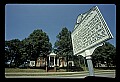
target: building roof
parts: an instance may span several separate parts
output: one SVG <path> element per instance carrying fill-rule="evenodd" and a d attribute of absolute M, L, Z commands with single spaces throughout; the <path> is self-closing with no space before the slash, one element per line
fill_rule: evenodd
<path fill-rule="evenodd" d="M 56 56 L 58 54 L 56 54 L 52 52 L 53 53 L 48 54 L 51 56 Z"/>

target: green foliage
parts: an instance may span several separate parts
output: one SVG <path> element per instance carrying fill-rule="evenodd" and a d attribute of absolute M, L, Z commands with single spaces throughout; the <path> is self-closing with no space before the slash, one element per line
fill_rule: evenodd
<path fill-rule="evenodd" d="M 20 50 L 21 46 L 20 41 L 19 39 L 13 39 L 9 41 L 5 41 L 5 62 L 9 60 L 10 60 L 12 66 L 13 65 L 15 64 L 15 66 L 18 66 L 20 61 L 19 59 L 20 57 Z M 14 61 L 14 64 L 11 62 Z"/>
<path fill-rule="evenodd" d="M 55 50 L 55 53 L 59 55 L 60 56 L 64 57 L 68 55 L 73 55 L 72 45 L 71 32 L 67 30 L 69 29 L 65 28 L 67 27 L 61 29 L 63 30 L 55 37 L 57 37 L 57 41 L 56 41 L 54 46 Z"/>
<path fill-rule="evenodd" d="M 25 42 L 26 50 L 28 53 L 26 54 L 29 54 L 29 59 L 36 60 L 37 57 L 41 55 L 43 56 L 47 56 L 51 51 L 52 47 L 52 45 L 49 41 L 49 38 L 47 34 L 40 29 L 36 29 L 38 30 L 34 30 L 33 33 L 32 33 L 28 36 L 29 37 L 25 39 Z"/>
<path fill-rule="evenodd" d="M 67 63 L 67 72 L 68 70 L 68 62 L 69 56 L 73 55 L 72 42 L 71 36 L 71 32 L 67 30 L 69 29 L 65 28 L 67 27 L 61 29 L 63 30 L 55 37 L 57 37 L 57 41 L 55 43 L 54 47 L 54 51 L 58 56 L 62 57 L 66 57 Z"/>
<path fill-rule="evenodd" d="M 116 48 L 111 44 L 109 42 L 105 42 L 105 44 L 104 45 L 97 48 L 95 50 L 92 56 L 93 64 L 94 66 L 98 66 L 99 68 L 100 64 L 104 64 L 108 67 L 112 66 L 116 66 L 115 61 L 116 52 Z"/>
<path fill-rule="evenodd" d="M 15 67 L 19 66 L 19 65 L 25 61 L 29 60 L 33 60 L 36 61 L 37 57 L 41 55 L 46 57 L 51 51 L 52 49 L 52 45 L 49 41 L 49 38 L 47 34 L 40 29 L 36 29 L 38 30 L 34 30 L 33 33 L 32 33 L 26 38 L 21 41 L 18 39 L 13 39 L 9 41 L 5 41 L 5 61 L 7 62 L 8 60 L 12 60 L 10 61 L 14 60 L 15 62 Z"/>

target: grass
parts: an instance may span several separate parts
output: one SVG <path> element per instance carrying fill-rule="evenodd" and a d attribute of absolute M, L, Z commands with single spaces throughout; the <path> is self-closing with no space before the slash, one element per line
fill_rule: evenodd
<path fill-rule="evenodd" d="M 14 72 L 12 73 L 17 72 L 28 72 L 26 73 L 33 72 L 37 72 L 35 73 L 40 72 L 45 72 L 45 70 L 43 69 L 25 69 L 13 68 L 5 68 L 5 72 L 7 73 Z"/>
<path fill-rule="evenodd" d="M 19 68 L 5 68 L 5 72 L 6 73 L 5 76 L 59 76 L 59 75 L 62 76 L 62 75 L 72 75 L 72 74 L 84 74 L 84 73 L 90 73 L 88 71 L 81 71 L 81 72 L 68 73 L 65 70 L 61 69 L 61 71 L 59 70 L 59 71 L 57 71 L 56 73 L 50 73 L 49 71 L 48 73 L 44 69 L 19 69 Z M 103 72 L 104 73 L 104 72 L 108 72 L 109 73 L 109 70 L 99 70 L 99 69 L 94 69 L 94 73 L 99 73 L 99 72 Z M 59 73 L 59 72 L 64 72 L 64 73 Z M 12 75 L 11 73 L 13 73 Z M 23 73 L 21 74 L 21 73 Z M 58 73 L 57 72 L 58 72 Z M 17 73 L 18 73 L 18 74 Z M 24 74 L 23 74 L 24 73 Z M 26 73 L 26 74 L 25 74 Z"/>
<path fill-rule="evenodd" d="M 25 69 L 13 68 L 5 68 L 5 73 L 12 73 L 10 72 L 15 73 L 21 72 L 30 73 L 37 73 L 46 72 L 46 70 L 44 69 L 31 69 L 27 68 L 29 69 Z M 58 72 L 66 72 L 66 69 L 60 69 L 58 70 L 56 71 Z M 105 69 L 98 69 L 94 68 L 94 71 L 98 71 L 103 70 Z M 87 70 L 83 70 L 85 71 L 88 71 L 88 67 L 87 69 L 86 67 Z M 51 72 L 53 71 L 48 71 Z"/>
<path fill-rule="evenodd" d="M 31 74 L 33 73 L 29 74 L 6 74 L 6 76 L 51 76 L 64 75 L 69 75 L 76 74 L 80 74 L 77 72 L 78 73 L 74 72 L 76 73 L 63 73 L 59 74 L 61 73 L 55 74 L 56 73 L 48 74 Z"/>
<path fill-rule="evenodd" d="M 28 69 L 30 68 L 26 69 L 14 68 L 5 68 L 5 72 L 8 73 L 12 73 L 10 72 L 14 73 L 19 72 L 24 72 L 28 73 L 32 72 L 33 73 L 37 73 L 46 72 L 46 70 L 44 69 Z M 58 70 L 56 71 L 58 72 L 66 72 L 66 69 L 60 69 Z M 50 70 L 51 73 L 53 70 Z"/>
<path fill-rule="evenodd" d="M 46 71 L 44 69 L 19 69 L 19 68 L 5 68 L 5 72 L 6 74 L 5 74 L 6 76 L 56 76 L 56 75 L 71 75 L 71 73 L 50 73 L 48 72 L 48 73 L 45 73 Z M 66 72 L 66 70 L 64 69 L 57 70 L 57 72 Z M 78 72 L 72 73 L 72 74 L 78 74 Z M 26 74 L 17 74 L 17 73 L 26 73 Z M 27 73 L 30 73 L 30 74 L 27 74 Z M 34 73 L 37 73 L 37 74 L 34 74 Z M 12 75 L 11 73 L 13 73 Z M 8 74 L 7 74 L 8 73 Z M 10 74 L 9 73 L 10 73 Z M 15 73 L 16 73 L 16 74 Z"/>

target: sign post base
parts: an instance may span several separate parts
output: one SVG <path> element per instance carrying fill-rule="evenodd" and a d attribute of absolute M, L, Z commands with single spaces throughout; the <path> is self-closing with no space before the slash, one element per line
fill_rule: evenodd
<path fill-rule="evenodd" d="M 87 58 L 86 56 L 87 62 L 89 73 L 90 76 L 94 76 L 94 71 L 92 62 L 91 57 L 92 56 L 88 56 Z"/>

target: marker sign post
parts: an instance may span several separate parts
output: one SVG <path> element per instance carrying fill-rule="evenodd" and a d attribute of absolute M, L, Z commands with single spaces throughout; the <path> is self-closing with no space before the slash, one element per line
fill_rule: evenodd
<path fill-rule="evenodd" d="M 78 16 L 77 21 L 77 22 L 71 35 L 72 39 L 72 42 L 74 55 L 83 55 L 81 56 L 86 57 L 88 63 L 88 67 L 89 69 L 90 75 L 95 75 L 91 72 L 93 68 L 92 63 L 90 63 L 91 61 L 91 57 L 90 57 L 94 51 L 98 46 L 100 46 L 106 41 L 113 38 L 113 36 L 110 31 L 102 15 L 97 6 L 96 6 L 92 8 L 87 12 Z"/>

